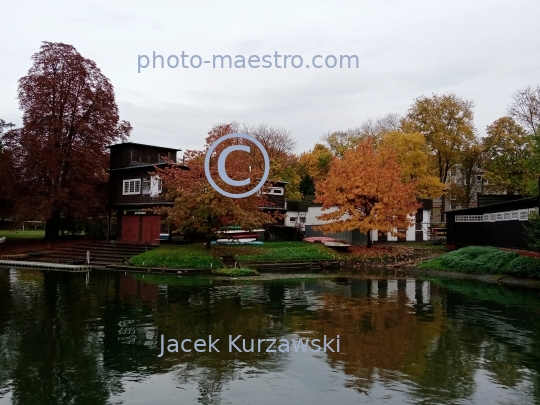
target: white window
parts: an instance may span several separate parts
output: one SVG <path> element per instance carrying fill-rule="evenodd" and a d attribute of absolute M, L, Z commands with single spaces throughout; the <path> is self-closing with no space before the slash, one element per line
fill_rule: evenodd
<path fill-rule="evenodd" d="M 124 180 L 123 183 L 123 195 L 136 195 L 141 193 L 141 179 L 130 179 L 128 180 Z"/>
<path fill-rule="evenodd" d="M 162 192 L 162 179 L 158 176 L 157 175 L 151 177 L 150 192 L 150 197 L 158 197 Z"/>
<path fill-rule="evenodd" d="M 280 195 L 284 195 L 284 188 L 280 187 L 271 187 L 269 191 L 264 194 Z"/>

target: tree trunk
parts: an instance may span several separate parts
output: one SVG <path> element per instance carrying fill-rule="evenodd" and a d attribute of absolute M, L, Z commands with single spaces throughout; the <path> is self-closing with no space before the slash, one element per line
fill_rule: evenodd
<path fill-rule="evenodd" d="M 443 194 L 441 197 L 441 203 L 440 218 L 440 222 L 443 223 L 445 222 L 444 218 L 445 212 L 445 206 L 446 198 L 446 194 Z"/>
<path fill-rule="evenodd" d="M 58 239 L 59 235 L 60 227 L 60 212 L 55 211 L 51 214 L 50 218 L 46 220 L 45 229 L 45 239 L 50 241 Z"/>
<path fill-rule="evenodd" d="M 371 248 L 372 246 L 371 231 L 370 229 L 367 233 L 367 248 Z"/>

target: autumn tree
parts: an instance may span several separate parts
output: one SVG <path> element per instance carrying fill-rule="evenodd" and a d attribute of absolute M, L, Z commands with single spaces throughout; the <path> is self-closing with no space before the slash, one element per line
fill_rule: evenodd
<path fill-rule="evenodd" d="M 463 208 L 469 208 L 475 200 L 478 192 L 482 191 L 482 184 L 477 182 L 476 178 L 483 161 L 483 154 L 484 150 L 481 144 L 477 139 L 464 145 L 460 154 L 455 167 L 456 171 L 456 176 L 451 180 L 449 193 L 455 200 L 457 205 Z"/>
<path fill-rule="evenodd" d="M 486 157 L 485 169 L 487 170 L 486 176 L 493 191 L 504 192 L 510 194 L 526 194 L 527 182 L 535 178 L 528 169 L 528 160 L 531 156 L 531 149 L 529 143 L 530 139 L 525 129 L 514 121 L 512 117 L 502 117 L 486 128 L 487 136 L 483 140 Z"/>
<path fill-rule="evenodd" d="M 418 132 L 425 136 L 426 142 L 431 151 L 431 166 L 434 173 L 442 183 L 446 184 L 450 170 L 456 164 L 463 149 L 475 139 L 475 129 L 473 121 L 473 102 L 462 99 L 454 94 L 446 94 L 444 95 L 435 95 L 431 97 L 421 96 L 414 101 L 402 123 L 402 129 L 406 132 Z M 442 197 L 441 221 L 444 221 L 445 199 L 445 193 Z"/>
<path fill-rule="evenodd" d="M 322 144 L 317 143 L 312 150 L 301 154 L 299 160 L 299 174 L 302 179 L 300 186 L 300 190 L 304 196 L 309 195 L 315 195 L 315 183 L 323 179 L 327 176 L 333 157 L 332 153 L 329 148 Z"/>
<path fill-rule="evenodd" d="M 301 179 L 298 173 L 298 159 L 294 152 L 297 146 L 296 140 L 291 136 L 291 132 L 283 128 L 273 127 L 266 124 L 253 125 L 241 124 L 232 121 L 230 124 L 222 124 L 230 126 L 230 130 L 237 133 L 243 133 L 252 136 L 260 142 L 268 153 L 271 162 L 270 173 L 270 179 L 287 182 L 286 189 L 287 200 L 300 200 L 299 184 Z M 260 170 L 264 170 L 264 162 L 261 154 L 256 153 L 252 153 L 250 157 L 252 166 L 257 166 Z"/>
<path fill-rule="evenodd" d="M 5 146 L 12 154 L 18 181 L 18 211 L 24 214 L 39 215 L 46 219 L 46 238 L 58 237 L 60 218 L 90 215 L 105 204 L 106 188 L 101 187 L 107 180 L 108 154 L 107 145 L 126 139 L 131 130 L 130 123 L 120 120 L 112 84 L 92 61 L 81 56 L 72 45 L 60 43 L 43 42 L 40 51 L 32 56 L 33 64 L 27 75 L 19 79 L 18 92 L 19 107 L 23 112 L 23 127 L 8 132 L 4 137 Z"/>
<path fill-rule="evenodd" d="M 13 208 L 15 200 L 15 184 L 16 174 L 13 165 L 12 153 L 3 146 L 3 134 L 7 131 L 11 130 L 14 126 L 14 124 L 5 122 L 3 119 L 0 119 L 0 172 L 2 181 L 0 181 L 0 219 L 10 216 L 13 212 Z"/>
<path fill-rule="evenodd" d="M 366 139 L 360 142 L 355 149 L 346 150 L 342 159 L 335 157 L 330 166 L 328 177 L 316 184 L 316 202 L 323 204 L 323 210 L 328 211 L 317 218 L 330 222 L 320 227 L 326 232 L 340 232 L 357 229 L 367 234 L 369 248 L 372 244 L 370 231 L 389 232 L 395 235 L 402 235 L 398 230 L 407 228 L 415 222 L 411 217 L 421 205 L 417 202 L 415 181 L 404 183 L 395 150 L 385 147 L 375 148 L 372 140 Z"/>
<path fill-rule="evenodd" d="M 508 114 L 524 127 L 529 135 L 537 134 L 540 129 L 540 85 L 536 86 L 537 87 L 528 86 L 522 89 L 517 90 L 512 96 L 512 103 L 508 109 Z"/>
<path fill-rule="evenodd" d="M 382 136 L 381 146 L 395 149 L 398 163 L 400 167 L 403 182 L 415 181 L 418 198 L 429 199 L 440 197 L 444 192 L 445 186 L 438 178 L 430 173 L 429 150 L 424 135 L 417 133 L 407 133 L 400 131 L 391 131 Z"/>
<path fill-rule="evenodd" d="M 224 196 L 212 187 L 206 177 L 204 167 L 204 159 L 210 146 L 220 138 L 228 134 L 237 132 L 236 128 L 229 124 L 214 126 L 206 139 L 206 146 L 204 151 L 187 151 L 185 163 L 190 170 L 186 170 L 172 163 L 164 169 L 156 168 L 156 172 L 162 179 L 167 190 L 167 198 L 173 202 L 173 206 L 169 208 L 164 208 L 159 211 L 167 214 L 167 221 L 176 228 L 176 232 L 184 234 L 198 235 L 204 237 L 208 248 L 212 237 L 224 226 L 236 225 L 248 230 L 260 227 L 264 224 L 274 222 L 273 215 L 262 211 L 259 207 L 269 206 L 264 193 L 256 193 L 250 196 L 242 198 L 232 198 Z M 263 170 L 253 166 L 251 156 L 242 151 L 232 151 L 226 161 L 226 173 L 234 180 L 251 179 L 251 183 L 246 186 L 232 187 L 225 183 L 220 177 L 217 171 L 217 163 L 215 158 L 211 158 L 210 171 L 213 179 L 219 187 L 226 191 L 236 194 L 251 190 L 255 187 L 258 178 L 262 177 Z M 243 140 L 229 140 L 219 144 L 213 155 L 217 157 L 227 147 L 237 143 L 244 143 Z M 257 153 L 251 144 L 252 154 Z"/>
<path fill-rule="evenodd" d="M 377 144 L 383 135 L 388 132 L 400 129 L 400 123 L 401 117 L 397 114 L 391 113 L 377 119 L 373 119 L 369 118 L 363 122 L 360 126 L 341 131 L 337 131 L 329 132 L 323 135 L 322 139 L 329 147 L 333 154 L 339 157 L 343 156 L 345 151 L 353 148 L 362 140 L 368 138 L 372 139 Z"/>

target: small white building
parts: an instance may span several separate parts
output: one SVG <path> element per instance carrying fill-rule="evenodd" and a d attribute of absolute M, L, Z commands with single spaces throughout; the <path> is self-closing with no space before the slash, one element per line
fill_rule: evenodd
<path fill-rule="evenodd" d="M 317 219 L 322 213 L 332 212 L 329 210 L 323 211 L 322 206 L 311 203 L 303 202 L 287 202 L 287 208 L 285 222 L 285 226 L 295 227 L 305 232 L 305 237 L 318 236 L 323 236 L 322 232 L 313 227 L 330 222 Z M 372 241 L 387 241 L 391 242 L 396 241 L 429 241 L 429 229 L 432 205 L 432 200 L 422 200 L 423 207 L 419 209 L 414 217 L 410 217 L 415 221 L 414 225 L 405 230 L 406 238 L 399 238 L 396 236 L 392 236 L 390 232 L 379 235 L 377 230 L 371 231 L 371 237 Z M 367 238 L 365 234 L 363 235 L 358 232 L 349 231 L 333 234 L 323 234 L 327 236 L 346 240 L 354 244 L 362 244 Z"/>

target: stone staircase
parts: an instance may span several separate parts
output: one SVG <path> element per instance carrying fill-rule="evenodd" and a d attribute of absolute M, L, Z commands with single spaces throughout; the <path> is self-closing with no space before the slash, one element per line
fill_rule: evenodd
<path fill-rule="evenodd" d="M 86 264 L 87 260 L 87 252 L 90 252 L 90 265 L 93 267 L 103 267 L 114 264 L 125 264 L 128 259 L 141 253 L 154 249 L 156 246 L 149 246 L 109 242 L 86 242 L 70 246 L 54 249 L 47 251 L 34 253 L 35 257 L 31 260 L 51 263 L 74 264 Z"/>

